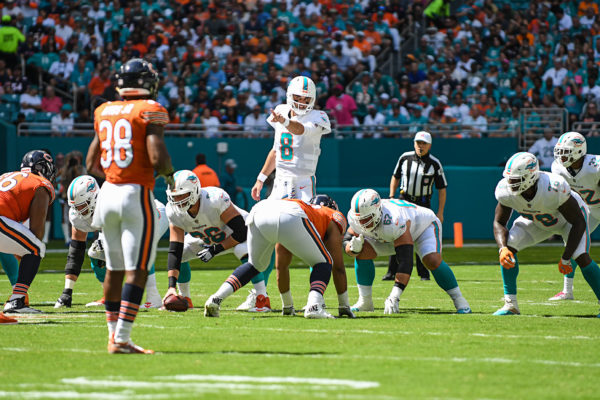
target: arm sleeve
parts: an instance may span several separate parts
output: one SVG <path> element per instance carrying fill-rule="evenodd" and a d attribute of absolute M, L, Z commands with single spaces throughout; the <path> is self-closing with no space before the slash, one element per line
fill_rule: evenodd
<path fill-rule="evenodd" d="M 231 237 L 240 243 L 246 242 L 247 236 L 247 230 L 244 219 L 241 215 L 233 217 L 229 222 L 228 220 L 227 225 L 233 230 Z"/>

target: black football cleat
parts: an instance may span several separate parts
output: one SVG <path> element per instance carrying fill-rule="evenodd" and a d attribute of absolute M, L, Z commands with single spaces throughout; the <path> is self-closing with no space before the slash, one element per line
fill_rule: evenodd
<path fill-rule="evenodd" d="M 58 300 L 56 302 L 54 306 L 55 310 L 56 309 L 64 307 L 71 308 L 72 304 L 72 296 L 68 294 L 64 293 L 62 293 Z"/>

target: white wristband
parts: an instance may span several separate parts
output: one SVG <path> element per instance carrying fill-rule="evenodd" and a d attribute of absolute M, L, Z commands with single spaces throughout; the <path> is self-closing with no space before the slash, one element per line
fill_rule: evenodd
<path fill-rule="evenodd" d="M 288 128 L 286 127 L 288 127 L 290 123 L 290 119 L 286 117 L 284 117 L 285 119 L 283 123 L 282 123 L 284 127 Z"/>
<path fill-rule="evenodd" d="M 268 176 L 261 172 L 261 174 L 260 172 L 257 178 L 257 181 L 263 182 L 264 183 L 268 177 Z"/>

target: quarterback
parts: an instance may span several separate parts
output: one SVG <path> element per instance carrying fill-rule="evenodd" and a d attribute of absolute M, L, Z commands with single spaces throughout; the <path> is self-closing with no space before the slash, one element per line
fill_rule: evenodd
<path fill-rule="evenodd" d="M 495 195 L 498 202 L 493 223 L 494 235 L 499 248 L 499 258 L 504 286 L 504 305 L 494 315 L 511 315 L 520 314 L 517 299 L 517 278 L 519 271 L 519 264 L 516 256 L 517 252 L 541 242 L 555 234 L 562 236 L 565 246 L 558 268 L 561 273 L 566 274 L 572 272 L 571 259 L 575 260 L 580 267 L 583 275 L 600 301 L 600 267 L 590 258 L 589 251 L 590 241 L 588 228 L 589 208 L 581 198 L 560 175 L 540 171 L 537 158 L 531 153 L 521 152 L 515 154 L 508 160 L 503 173 L 504 178 L 497 185 Z M 513 209 L 520 214 L 509 230 L 507 225 Z"/>

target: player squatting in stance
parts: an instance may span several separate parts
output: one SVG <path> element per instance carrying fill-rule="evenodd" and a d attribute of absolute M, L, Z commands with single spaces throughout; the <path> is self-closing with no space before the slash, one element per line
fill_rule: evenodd
<path fill-rule="evenodd" d="M 359 299 L 352 309 L 358 311 L 374 311 L 372 296 L 372 286 L 375 274 L 375 267 L 372 260 L 379 256 L 396 255 L 399 267 L 396 274 L 394 286 L 391 293 L 385 302 L 384 314 L 399 313 L 399 299 L 407 284 L 413 267 L 413 248 L 421 258 L 425 267 L 431 271 L 437 283 L 452 298 L 458 314 L 472 313 L 469 304 L 462 294 L 452 271 L 441 255 L 442 231 L 440 221 L 432 210 L 401 200 L 390 199 L 382 200 L 377 192 L 371 189 L 362 189 L 353 196 L 348 214 L 349 229 L 344 239 L 346 253 L 355 258 L 355 267 L 359 293 Z"/>
<path fill-rule="evenodd" d="M 317 227 L 327 251 L 331 254 L 333 260 L 332 269 L 332 276 L 338 297 L 338 312 L 340 317 L 347 316 L 350 318 L 355 318 L 349 303 L 347 289 L 347 280 L 345 268 L 343 261 L 343 253 L 342 246 L 343 232 L 339 232 L 338 229 L 327 230 L 323 233 L 321 228 Z M 283 306 L 282 315 L 295 315 L 295 311 L 290 286 L 289 266 L 292 259 L 292 253 L 282 245 L 276 244 L 276 259 L 277 281 Z M 339 211 L 337 203 L 329 196 L 325 194 L 319 194 L 312 198 L 310 202 L 313 208 L 324 207 L 330 209 L 333 217 L 346 225 L 345 219 Z"/>
<path fill-rule="evenodd" d="M 126 100 L 103 103 L 94 111 L 94 128 L 96 133 L 87 153 L 86 166 L 89 173 L 107 176 L 99 193 L 92 223 L 92 227 L 101 228 L 104 238 L 107 271 L 104 283 L 104 293 L 108 332 L 108 353 L 137 353 L 152 354 L 153 350 L 146 350 L 134 344 L 129 337 L 142 300 L 148 272 L 154 262 L 158 238 L 158 215 L 154 202 L 153 190 L 155 183 L 154 172 L 163 176 L 169 185 L 173 185 L 173 168 L 164 141 L 164 127 L 169 121 L 167 110 L 154 100 L 157 94 L 159 79 L 157 73 L 149 62 L 141 59 L 131 59 L 121 66 L 117 75 L 117 91 Z"/>
<path fill-rule="evenodd" d="M 98 231 L 91 226 L 96 204 L 99 188 L 97 181 L 92 176 L 83 175 L 74 179 L 67 190 L 67 200 L 69 207 L 69 220 L 72 226 L 71 241 L 65 267 L 65 288 L 55 304 L 54 308 L 71 307 L 72 303 L 73 288 L 80 274 L 85 255 L 86 241 L 89 232 L 94 232 Z M 93 243 L 88 252 L 92 268 L 98 281 L 103 284 L 106 272 L 104 267 L 105 259 L 102 233 L 100 233 L 99 238 Z M 158 308 L 162 305 L 161 298 L 156 286 L 156 280 L 153 265 L 149 272 L 146 284 L 146 302 L 142 308 Z M 158 233 L 160 237 L 167 231 L 168 225 L 165 213 L 165 206 L 157 200 L 153 200 L 159 214 L 158 223 Z M 103 298 L 97 301 L 90 302 L 85 306 L 103 306 L 105 302 Z"/>
<path fill-rule="evenodd" d="M 587 205 L 590 212 L 588 226 L 590 234 L 600 225 L 600 156 L 587 154 L 587 144 L 584 136 L 576 132 L 567 132 L 560 137 L 554 148 L 554 160 L 551 167 L 552 173 L 559 175 L 565 179 L 572 189 L 577 192 Z M 575 260 L 571 258 L 571 264 L 573 271 L 564 276 L 563 290 L 548 300 L 573 300 L 573 280 L 577 264 Z"/>
<path fill-rule="evenodd" d="M 242 262 L 247 261 L 247 248 L 246 243 L 247 229 L 245 225 L 245 219 L 247 212 L 239 208 L 231 202 L 229 195 L 222 189 L 215 187 L 201 188 L 200 181 L 192 171 L 186 170 L 180 170 L 174 174 L 175 185 L 167 190 L 168 201 L 166 211 L 170 226 L 170 241 L 168 259 L 168 270 L 169 288 L 164 298 L 165 299 L 171 294 L 176 294 L 176 281 L 186 274 L 188 283 L 191 273 L 188 265 L 184 271 L 182 260 L 186 262 L 197 257 L 208 263 L 214 256 L 233 253 Z M 189 297 L 189 283 L 182 284 L 179 281 L 179 289 L 184 297 Z"/>
<path fill-rule="evenodd" d="M 558 264 L 558 270 L 565 275 L 572 271 L 571 259 L 576 260 L 585 279 L 593 290 L 596 296 L 600 301 L 600 268 L 589 256 L 590 240 L 588 226 L 589 209 L 581 198 L 560 175 L 539 171 L 538 159 L 531 153 L 522 152 L 514 154 L 508 161 L 503 172 L 504 178 L 500 180 L 495 191 L 497 202 L 493 226 L 495 239 L 499 247 L 499 258 L 504 286 L 504 305 L 494 315 L 509 315 L 520 314 L 517 299 L 517 278 L 519 271 L 519 264 L 516 256 L 517 252 L 541 242 L 556 234 L 562 236 L 565 246 L 562 257 Z M 520 214 L 508 231 L 507 224 L 513 210 Z"/>
<path fill-rule="evenodd" d="M 248 231 L 248 243 L 249 261 L 241 265 L 228 277 L 215 294 L 211 295 L 205 304 L 205 317 L 218 317 L 222 301 L 249 282 L 256 275 L 267 268 L 276 245 L 279 244 L 308 264 L 312 266 L 310 277 L 310 290 L 304 317 L 309 318 L 333 318 L 325 309 L 323 295 L 330 280 L 333 260 L 322 239 L 326 235 L 339 235 L 340 242 L 346 226 L 345 218 L 338 211 L 325 207 L 316 208 L 298 199 L 288 199 L 280 200 L 268 199 L 255 204 L 246 220 Z"/>
<path fill-rule="evenodd" d="M 45 254 L 45 245 L 42 241 L 44 235 L 46 216 L 48 208 L 55 198 L 55 193 L 52 183 L 56 175 L 56 168 L 52 157 L 43 150 L 34 150 L 25 154 L 22 160 L 20 171 L 8 172 L 0 176 L 0 252 L 21 257 L 16 281 L 9 299 L 4 305 L 4 313 L 40 313 L 40 311 L 29 307 L 26 300 L 28 290 L 36 275 L 41 261 Z M 0 323 L 16 323 L 17 320 L 7 317 L 0 313 Z M 29 219 L 29 227 L 23 224 Z"/>
<path fill-rule="evenodd" d="M 296 198 L 309 202 L 316 194 L 316 181 L 315 174 L 319 156 L 321 152 L 320 145 L 321 137 L 331 132 L 329 117 L 325 112 L 313 109 L 316 98 L 316 88 L 314 83 L 310 78 L 303 76 L 297 76 L 291 80 L 288 86 L 286 96 L 286 104 L 279 104 L 266 120 L 275 130 L 273 147 L 270 151 L 253 187 L 251 193 L 254 200 L 260 201 L 260 193 L 267 176 L 275 170 L 274 186 L 268 199 Z M 254 289 L 243 304 L 239 306 L 238 310 L 253 309 L 255 301 L 259 303 L 255 307 L 264 306 L 263 301 L 270 307 L 270 302 L 266 292 L 266 287 L 273 264 L 273 259 L 268 268 L 252 279 Z"/>

